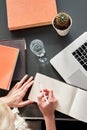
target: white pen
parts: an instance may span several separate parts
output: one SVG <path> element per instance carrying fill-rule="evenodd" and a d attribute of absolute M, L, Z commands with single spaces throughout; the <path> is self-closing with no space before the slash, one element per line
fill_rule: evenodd
<path fill-rule="evenodd" d="M 39 82 L 39 86 L 41 90 L 45 100 L 48 105 L 49 103 L 49 102 L 46 96 L 44 90 L 43 92 L 43 88 L 41 84 Z"/>

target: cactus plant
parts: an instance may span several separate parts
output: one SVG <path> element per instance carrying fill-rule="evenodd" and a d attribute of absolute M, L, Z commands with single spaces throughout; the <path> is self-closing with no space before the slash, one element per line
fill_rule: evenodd
<path fill-rule="evenodd" d="M 61 29 L 62 30 L 67 29 L 70 24 L 70 19 L 68 14 L 63 12 L 61 12 L 55 17 L 54 21 L 54 25 L 57 29 Z"/>

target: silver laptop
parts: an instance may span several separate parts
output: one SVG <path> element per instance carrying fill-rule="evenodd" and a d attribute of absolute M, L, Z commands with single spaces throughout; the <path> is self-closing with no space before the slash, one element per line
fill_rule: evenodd
<path fill-rule="evenodd" d="M 50 60 L 51 65 L 52 65 L 65 81 L 70 84 L 77 86 L 80 88 L 87 90 L 87 32 L 85 32 L 81 35 L 75 40 L 60 52 Z"/>

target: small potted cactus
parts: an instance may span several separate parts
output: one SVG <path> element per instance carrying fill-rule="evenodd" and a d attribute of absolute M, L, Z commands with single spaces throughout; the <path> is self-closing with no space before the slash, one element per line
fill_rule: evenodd
<path fill-rule="evenodd" d="M 63 36 L 67 35 L 70 29 L 72 24 L 72 20 L 70 16 L 66 13 L 65 12 L 61 12 L 57 14 L 53 19 L 52 24 L 54 28 L 57 32 L 59 35 Z"/>

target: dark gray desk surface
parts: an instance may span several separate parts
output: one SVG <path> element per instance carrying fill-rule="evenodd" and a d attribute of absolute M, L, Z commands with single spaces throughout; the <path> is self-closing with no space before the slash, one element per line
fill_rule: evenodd
<path fill-rule="evenodd" d="M 64 82 L 64 81 L 62 78 L 54 69 L 50 64 L 50 62 L 48 65 L 44 66 L 39 63 L 36 58 L 31 52 L 28 48 L 29 46 L 30 41 L 37 38 L 42 40 L 44 42 L 45 46 L 46 52 L 48 59 L 49 60 L 55 55 L 68 45 L 81 34 L 85 31 L 87 30 L 87 0 L 57 0 L 57 4 L 58 12 L 60 11 L 64 11 L 70 14 L 73 20 L 72 27 L 69 34 L 67 36 L 63 37 L 58 36 L 58 35 L 53 28 L 52 25 L 40 27 L 31 28 L 19 30 L 13 31 L 9 31 L 7 25 L 7 20 L 6 7 L 5 0 L 0 0 L 0 40 L 7 39 L 16 39 L 25 38 L 26 40 L 27 45 L 26 60 L 26 66 L 27 72 L 31 77 L 31 75 L 35 76 L 36 72 L 41 72 L 39 73 L 45 74 L 53 78 L 55 78 Z M 60 120 L 62 116 L 65 117 L 61 119 L 65 119 L 67 120 L 68 118 L 67 116 L 61 115 L 59 112 L 58 116 Z M 38 117 L 38 110 L 37 109 L 35 117 Z M 1 94 L 2 95 L 3 95 L 2 91 Z M 26 112 L 22 110 L 24 113 Z M 27 109 L 26 107 L 25 111 Z M 40 117 L 41 115 L 41 114 L 39 115 Z M 32 107 L 31 105 L 30 108 Z M 36 110 L 35 108 L 34 111 Z M 36 105 L 35 106 L 36 108 Z"/>

